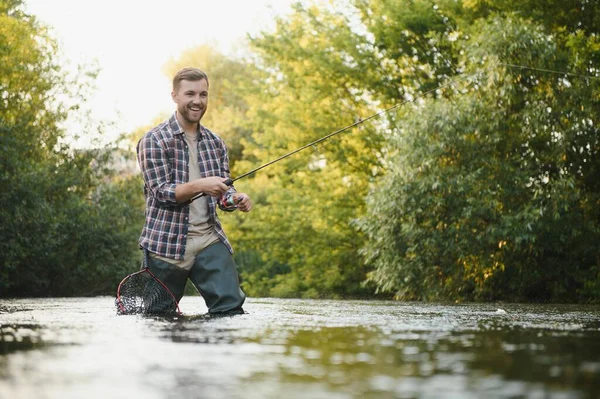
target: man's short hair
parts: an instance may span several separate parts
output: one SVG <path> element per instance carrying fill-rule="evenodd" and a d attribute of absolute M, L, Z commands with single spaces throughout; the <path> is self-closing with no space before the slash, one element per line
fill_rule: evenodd
<path fill-rule="evenodd" d="M 182 69 L 176 73 L 173 79 L 173 90 L 176 91 L 179 87 L 182 80 L 194 81 L 198 81 L 204 79 L 208 82 L 208 77 L 206 73 L 199 69 L 191 67 L 186 68 Z"/>

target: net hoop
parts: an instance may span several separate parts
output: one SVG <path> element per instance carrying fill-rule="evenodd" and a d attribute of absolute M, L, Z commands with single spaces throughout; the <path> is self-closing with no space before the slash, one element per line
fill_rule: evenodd
<path fill-rule="evenodd" d="M 177 300 L 165 284 L 161 281 L 147 268 L 143 269 L 127 276 L 121 281 L 117 289 L 117 293 L 115 303 L 118 315 L 130 315 L 134 314 L 155 315 L 173 315 L 182 316 Z"/>

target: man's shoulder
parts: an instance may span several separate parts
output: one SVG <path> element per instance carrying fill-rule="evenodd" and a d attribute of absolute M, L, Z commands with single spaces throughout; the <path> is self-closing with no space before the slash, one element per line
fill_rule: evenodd
<path fill-rule="evenodd" d="M 171 139 L 174 135 L 174 133 L 170 125 L 170 120 L 166 120 L 154 127 L 152 129 L 145 133 L 144 137 L 156 139 L 160 141 L 165 140 Z"/>
<path fill-rule="evenodd" d="M 220 143 L 220 144 L 224 144 L 224 140 L 217 134 L 208 128 L 202 125 L 201 124 L 201 128 L 204 135 L 205 134 L 211 139 Z"/>
<path fill-rule="evenodd" d="M 144 141 L 148 143 L 148 142 L 152 142 L 157 143 L 160 145 L 167 143 L 173 140 L 175 132 L 174 132 L 172 124 L 172 117 L 162 122 L 154 127 L 148 131 L 141 137 L 140 142 Z"/>

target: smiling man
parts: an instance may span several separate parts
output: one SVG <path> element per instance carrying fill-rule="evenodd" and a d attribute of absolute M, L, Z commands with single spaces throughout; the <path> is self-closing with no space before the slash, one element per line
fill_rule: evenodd
<path fill-rule="evenodd" d="M 208 108 L 209 84 L 207 75 L 197 68 L 184 68 L 174 76 L 171 96 L 176 105 L 176 112 L 167 120 L 144 135 L 137 145 L 138 162 L 143 176 L 146 201 L 145 223 L 139 242 L 140 246 L 145 252 L 146 265 L 171 291 L 178 301 L 182 298 L 188 277 L 204 299 L 211 314 L 243 313 L 242 305 L 246 296 L 240 288 L 236 266 L 232 257 L 233 250 L 219 221 L 216 210 L 232 211 L 238 209 L 247 213 L 252 207 L 252 202 L 247 194 L 237 192 L 226 184 L 230 176 L 228 155 L 224 140 L 199 123 Z M 200 194 L 206 194 L 196 199 L 192 199 Z"/>

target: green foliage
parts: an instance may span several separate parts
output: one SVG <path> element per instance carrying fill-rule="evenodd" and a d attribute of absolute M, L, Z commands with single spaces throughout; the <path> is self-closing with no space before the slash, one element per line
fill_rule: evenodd
<path fill-rule="evenodd" d="M 556 26 L 545 18 L 535 22 L 505 13 L 502 17 L 489 11 L 469 16 L 465 10 L 450 24 L 456 28 L 446 36 L 454 41 L 440 57 L 454 59 L 465 74 L 480 71 L 473 78 L 461 80 L 443 95 L 428 99 L 408 112 L 402 120 L 402 127 L 391 142 L 393 155 L 387 175 L 370 196 L 368 217 L 360 224 L 370 239 L 364 253 L 375 269 L 368 278 L 383 292 L 389 292 L 402 299 L 503 300 L 567 301 L 580 300 L 598 300 L 599 240 L 597 179 L 598 129 L 593 122 L 598 120 L 599 80 L 508 67 L 506 63 L 591 75 L 598 56 L 597 37 L 557 28 L 555 36 L 548 32 Z M 518 11 L 528 10 L 526 2 Z"/>
<path fill-rule="evenodd" d="M 361 285 L 368 271 L 357 252 L 366 239 L 353 226 L 354 221 L 365 213 L 364 200 L 369 183 L 377 173 L 382 138 L 374 124 L 365 124 L 359 128 L 324 142 L 271 166 L 236 184 L 238 190 L 250 192 L 257 206 L 250 214 L 225 217 L 230 237 L 241 253 L 238 257 L 244 288 L 250 295 L 296 297 L 354 297 L 368 295 L 370 291 Z M 256 54 L 254 64 L 259 67 L 260 81 L 249 94 L 247 117 L 253 135 L 245 141 L 244 159 L 236 165 L 235 172 L 244 172 L 302 146 L 374 112 L 376 108 L 363 100 L 371 95 L 359 82 L 371 70 L 363 66 L 372 63 L 361 46 L 362 40 L 349 29 L 348 18 L 340 13 L 330 13 L 315 7 L 304 8 L 296 6 L 294 14 L 278 20 L 275 32 L 262 34 L 252 39 L 251 45 Z"/>
<path fill-rule="evenodd" d="M 189 50 L 164 68 L 169 77 L 183 66 L 198 66 L 210 75 L 211 99 L 204 123 L 227 141 L 234 177 L 385 108 L 402 104 L 395 112 L 383 115 L 236 182 L 236 188 L 251 195 L 256 206 L 250 214 L 230 213 L 220 215 L 234 247 L 244 290 L 251 296 L 311 297 L 351 297 L 381 295 L 420 300 L 600 301 L 600 226 L 599 87 L 600 41 L 597 36 L 600 5 L 586 0 L 553 1 L 457 0 L 356 0 L 293 6 L 289 15 L 277 19 L 275 30 L 252 37 L 247 59 L 230 58 L 207 46 Z M 76 152 L 65 145 L 64 120 L 78 108 L 58 100 L 64 96 L 80 99 L 93 81 L 93 72 L 83 72 L 83 80 L 67 76 L 53 59 L 57 45 L 35 18 L 24 13 L 19 0 L 0 0 L 0 185 L 0 296 L 111 294 L 122 276 L 136 269 L 141 257 L 137 245 L 144 209 L 140 176 L 119 175 L 109 167 L 125 153 L 114 148 Z M 130 134 L 134 142 L 146 131 L 146 126 Z"/>
<path fill-rule="evenodd" d="M 56 45 L 43 26 L 22 11 L 20 1 L 0 1 L 0 92 L 0 184 L 3 188 L 0 195 L 0 296 L 31 296 L 92 295 L 113 292 L 126 270 L 135 270 L 136 244 L 132 234 L 133 220 L 142 220 L 141 204 L 136 204 L 137 196 L 130 196 L 132 189 L 139 190 L 140 183 L 137 179 L 120 181 L 112 180 L 106 171 L 113 150 L 74 151 L 64 144 L 65 134 L 61 126 L 69 114 L 78 108 L 65 105 L 59 98 L 77 98 L 90 82 L 84 79 L 75 86 L 54 60 Z"/>
<path fill-rule="evenodd" d="M 343 297 L 370 294 L 373 289 L 405 299 L 484 299 L 569 300 L 598 298 L 598 273 L 596 196 L 590 192 L 597 166 L 590 161 L 597 150 L 593 111 L 598 99 L 596 85 L 588 80 L 513 68 L 506 63 L 590 75 L 597 62 L 597 39 L 586 32 L 593 31 L 593 21 L 580 11 L 594 5 L 574 2 L 543 8 L 535 0 L 515 3 L 505 1 L 355 1 L 352 8 L 340 3 L 294 6 L 290 15 L 278 19 L 274 32 L 265 32 L 251 39 L 252 64 L 242 75 L 254 78 L 239 80 L 228 88 L 243 94 L 243 105 L 235 119 L 245 133 L 228 135 L 228 142 L 243 149 L 233 169 L 234 177 L 374 112 L 443 86 L 431 96 L 399 108 L 398 112 L 361 126 L 236 183 L 238 189 L 252 194 L 256 208 L 250 215 L 227 215 L 222 218 L 236 249 L 245 291 L 255 296 Z M 562 226 L 583 226 L 572 231 L 558 232 Z"/>

